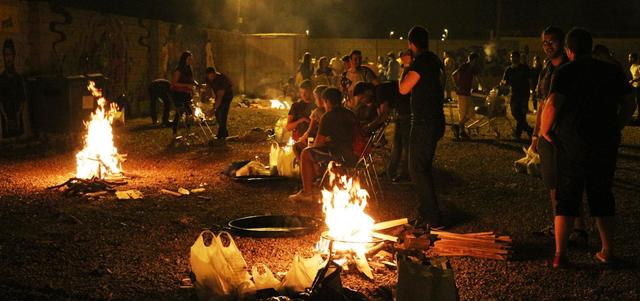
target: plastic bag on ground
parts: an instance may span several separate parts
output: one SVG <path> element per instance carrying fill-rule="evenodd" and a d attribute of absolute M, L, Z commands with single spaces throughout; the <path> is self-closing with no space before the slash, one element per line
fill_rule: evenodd
<path fill-rule="evenodd" d="M 247 264 L 229 232 L 221 231 L 217 237 L 215 238 L 224 261 L 228 264 L 228 280 L 233 288 L 240 287 L 241 284 L 250 280 L 250 276 L 247 270 Z M 227 237 L 229 243 L 226 247 L 221 239 L 223 235 Z"/>
<path fill-rule="evenodd" d="M 281 282 L 275 277 L 270 269 L 266 265 L 262 264 L 259 264 L 252 267 L 252 277 L 255 284 L 255 289 L 258 290 L 273 288 L 273 289 L 277 290 L 280 288 Z M 261 267 L 264 271 L 264 273 L 260 273 L 259 270 Z"/>
<path fill-rule="evenodd" d="M 318 270 L 324 266 L 325 262 L 318 253 L 315 256 L 305 259 L 298 255 L 294 256 L 293 262 L 291 267 L 284 279 L 282 283 L 281 289 L 291 293 L 297 293 L 304 292 L 305 288 L 310 288 L 317 274 Z"/>
<path fill-rule="evenodd" d="M 190 266 L 195 278 L 194 286 L 199 300 L 204 301 L 215 301 L 224 300 L 230 294 L 230 289 L 227 284 L 221 271 L 217 269 L 211 260 L 215 248 L 215 234 L 208 230 L 202 232 L 192 246 L 190 254 Z M 203 235 L 206 233 L 212 235 L 212 241 L 209 246 L 205 245 Z"/>

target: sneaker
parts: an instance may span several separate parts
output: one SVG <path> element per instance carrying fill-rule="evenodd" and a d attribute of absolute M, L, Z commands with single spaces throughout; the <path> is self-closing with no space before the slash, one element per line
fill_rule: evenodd
<path fill-rule="evenodd" d="M 311 193 L 307 193 L 302 190 L 301 189 L 298 193 L 288 196 L 289 200 L 298 202 L 309 202 L 313 201 L 313 194 Z"/>

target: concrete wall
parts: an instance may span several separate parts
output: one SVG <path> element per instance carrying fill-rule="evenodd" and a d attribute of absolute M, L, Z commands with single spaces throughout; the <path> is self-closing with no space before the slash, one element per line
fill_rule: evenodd
<path fill-rule="evenodd" d="M 168 77 L 175 66 L 182 51 L 191 50 L 195 56 L 194 69 L 197 79 L 202 80 L 206 66 L 214 65 L 233 80 L 236 92 L 256 95 L 277 96 L 281 83 L 294 74 L 303 53 L 308 50 L 315 57 L 325 56 L 332 57 L 337 53 L 344 54 L 359 48 L 371 62 L 391 51 L 397 52 L 407 48 L 407 40 L 387 39 L 310 39 L 300 34 L 266 34 L 244 35 L 239 33 L 156 21 L 55 6 L 54 2 L 15 0 L 0 0 L 0 42 L 10 37 L 16 43 L 18 71 L 26 75 L 53 75 L 66 76 L 89 73 L 103 73 L 111 79 L 108 89 L 112 97 L 121 93 L 129 94 L 132 103 L 131 112 L 138 114 L 145 112 L 148 105 L 146 86 L 149 81 L 156 78 Z M 501 38 L 496 47 L 501 64 L 505 61 L 510 50 L 518 49 L 529 57 L 541 53 L 539 37 L 525 38 Z M 431 49 L 438 54 L 445 50 L 453 52 L 461 61 L 470 50 L 482 53 L 486 40 L 431 40 Z M 628 51 L 640 51 L 640 39 L 596 39 L 596 43 L 603 43 L 615 51 L 619 60 L 624 61 Z M 0 70 L 4 65 L 0 59 Z"/>

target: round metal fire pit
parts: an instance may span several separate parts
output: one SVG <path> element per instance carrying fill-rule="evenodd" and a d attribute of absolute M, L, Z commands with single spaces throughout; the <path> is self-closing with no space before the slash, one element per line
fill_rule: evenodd
<path fill-rule="evenodd" d="M 260 215 L 245 217 L 233 220 L 228 223 L 228 227 L 234 234 L 243 236 L 258 237 L 287 237 L 305 235 L 315 231 L 321 226 L 321 221 L 315 218 L 302 216 L 282 215 Z"/>

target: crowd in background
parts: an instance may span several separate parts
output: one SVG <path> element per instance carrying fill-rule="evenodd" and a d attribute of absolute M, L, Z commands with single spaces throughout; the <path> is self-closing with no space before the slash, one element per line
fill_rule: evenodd
<path fill-rule="evenodd" d="M 528 58 L 517 50 L 509 52 L 508 64 L 502 65 L 473 52 L 464 57 L 464 62 L 447 52 L 439 56 L 429 50 L 428 31 L 417 25 L 408 34 L 409 49 L 398 54 L 392 52 L 372 63 L 357 49 L 346 55 L 314 59 L 310 53 L 305 53 L 294 77 L 290 78 L 283 92 L 295 98 L 297 86 L 300 100 L 294 103 L 289 113 L 287 129 L 294 132 L 297 154 L 301 167 L 303 189 L 289 198 L 298 201 L 313 201 L 316 188 L 312 181 L 325 169 L 327 161 L 349 162 L 359 155 L 355 147 L 360 136 L 372 135 L 391 116 L 396 125 L 391 158 L 386 171 L 395 181 L 411 180 L 419 202 L 415 224 L 426 224 L 434 228 L 444 227 L 445 221 L 439 207 L 432 176 L 432 166 L 438 141 L 444 136 L 445 121 L 443 110 L 444 102 L 456 101 L 459 109 L 458 123 L 451 125 L 456 138 L 469 138 L 464 126 L 475 116 L 472 98 L 475 94 L 484 95 L 493 88 L 508 97 L 511 116 L 516 122 L 512 136 L 518 141 L 525 132 L 533 150 L 541 155 L 541 174 L 554 211 L 553 224 L 548 232 L 556 241 L 556 251 L 552 263 L 553 269 L 571 266 L 568 257 L 568 241 L 587 239 L 581 212 L 584 192 L 591 216 L 595 218 L 602 246 L 594 256 L 596 262 L 607 265 L 616 261 L 613 240 L 613 221 L 615 206 L 612 186 L 622 129 L 629 124 L 638 124 L 640 116 L 633 120 L 640 84 L 640 67 L 637 54 L 629 53 L 628 68 L 617 61 L 605 45 L 593 45 L 591 34 L 584 29 L 575 28 L 565 35 L 562 29 L 550 26 L 541 33 L 541 48 L 545 58 L 535 56 Z M 501 73 L 497 80 L 486 75 L 488 70 Z M 527 120 L 527 113 L 536 114 L 533 126 Z M 398 164 L 401 157 L 408 158 L 408 163 Z"/>

